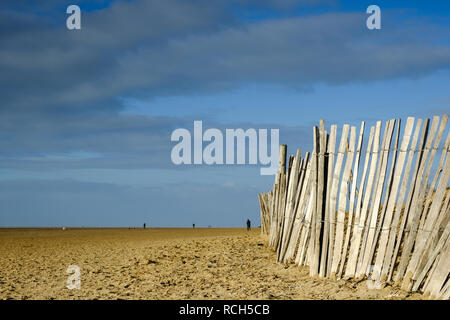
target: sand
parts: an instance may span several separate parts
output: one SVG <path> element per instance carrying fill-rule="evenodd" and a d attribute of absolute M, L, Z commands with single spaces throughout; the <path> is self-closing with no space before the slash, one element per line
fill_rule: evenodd
<path fill-rule="evenodd" d="M 70 229 L 64 230 L 58 229 L 0 229 L 0 299 L 422 299 L 422 295 L 416 293 L 411 295 L 396 288 L 388 287 L 378 290 L 369 290 L 365 281 L 357 283 L 348 281 L 310 278 L 308 269 L 298 267 L 292 264 L 286 265 L 277 263 L 275 253 L 268 249 L 266 239 L 255 229 L 249 232 L 243 229 Z M 77 265 L 81 272 L 81 290 L 66 288 L 66 281 L 69 276 L 66 272 L 69 265 Z"/>

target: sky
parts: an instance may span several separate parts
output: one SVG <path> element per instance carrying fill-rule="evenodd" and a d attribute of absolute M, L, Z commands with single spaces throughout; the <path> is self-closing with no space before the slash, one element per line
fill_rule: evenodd
<path fill-rule="evenodd" d="M 152 227 L 186 227 L 194 223 L 200 227 L 243 227 L 247 218 L 259 226 L 259 206 L 257 194 L 272 189 L 274 176 L 260 176 L 260 165 L 174 165 L 171 160 L 171 134 L 177 127 L 192 130 L 194 121 L 201 120 L 204 128 L 280 129 L 280 143 L 288 144 L 288 153 L 293 155 L 298 147 L 304 152 L 312 150 L 312 128 L 323 117 L 327 125 L 360 124 L 364 119 L 369 127 L 379 120 L 440 115 L 450 112 L 450 1 L 251 0 L 194 0 L 60 1 L 2 0 L 0 6 L 0 227 L 58 227 L 62 226 L 109 227 L 141 226 L 145 222 Z M 381 30 L 370 30 L 366 27 L 367 7 L 373 3 L 381 8 Z M 66 7 L 76 3 L 81 9 L 81 30 L 68 30 Z"/>

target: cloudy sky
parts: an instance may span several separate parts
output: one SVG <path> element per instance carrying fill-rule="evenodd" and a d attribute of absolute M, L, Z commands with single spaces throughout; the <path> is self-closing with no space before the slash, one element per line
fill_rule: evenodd
<path fill-rule="evenodd" d="M 52 1 L 2 0 L 0 6 L 0 226 L 140 226 L 144 221 L 151 226 L 242 226 L 247 218 L 259 224 L 257 193 L 270 190 L 274 176 L 260 176 L 259 165 L 233 166 L 174 166 L 169 158 L 174 144 L 170 139 L 172 131 L 178 128 L 193 129 L 193 120 L 202 120 L 204 128 L 280 128 L 280 143 L 288 143 L 288 153 L 294 153 L 296 148 L 311 150 L 312 127 L 323 117 L 327 124 L 358 124 L 365 119 L 371 126 L 375 121 L 407 116 L 428 117 L 450 112 L 450 1 L 250 0 L 136 0 Z M 81 30 L 67 30 L 66 25 L 66 7 L 75 3 L 81 7 Z M 382 30 L 368 30 L 366 8 L 372 4 L 380 5 L 382 14 Z"/>

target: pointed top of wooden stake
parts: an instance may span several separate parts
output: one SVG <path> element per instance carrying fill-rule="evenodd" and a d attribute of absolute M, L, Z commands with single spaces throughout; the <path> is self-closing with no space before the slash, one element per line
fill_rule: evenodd
<path fill-rule="evenodd" d="M 279 172 L 285 173 L 286 171 L 286 159 L 287 149 L 287 145 L 280 145 L 279 156 Z"/>
<path fill-rule="evenodd" d="M 325 121 L 324 119 L 320 119 L 319 127 L 322 132 L 325 128 Z"/>

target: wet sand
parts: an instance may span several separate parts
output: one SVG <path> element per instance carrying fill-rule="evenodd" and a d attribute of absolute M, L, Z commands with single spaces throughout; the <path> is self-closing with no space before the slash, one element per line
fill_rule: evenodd
<path fill-rule="evenodd" d="M 369 290 L 365 280 L 359 283 L 337 280 L 310 278 L 308 269 L 276 263 L 276 254 L 268 249 L 266 240 L 257 229 L 248 232 L 244 229 L 209 229 L 69 229 L 64 231 L 60 229 L 0 229 L 0 299 L 422 299 L 422 295 L 416 293 L 411 295 L 396 288 L 388 287 L 378 290 Z M 66 272 L 69 265 L 77 265 L 81 272 L 81 290 L 66 288 L 66 281 L 69 276 Z"/>

